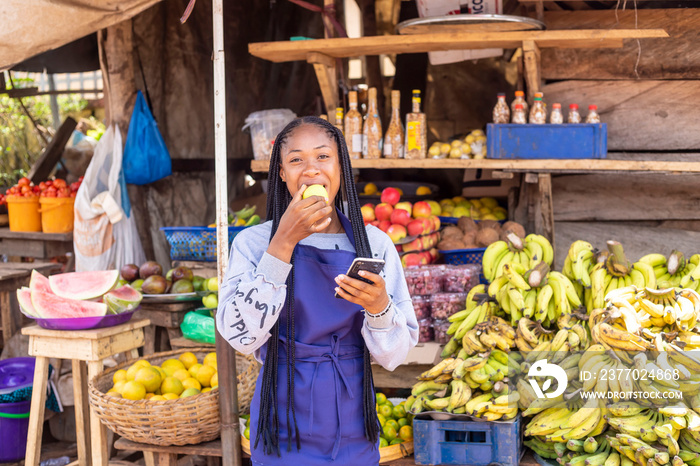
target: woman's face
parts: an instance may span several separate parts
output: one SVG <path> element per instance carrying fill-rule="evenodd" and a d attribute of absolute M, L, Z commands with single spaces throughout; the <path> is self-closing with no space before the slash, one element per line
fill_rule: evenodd
<path fill-rule="evenodd" d="M 294 129 L 281 148 L 281 158 L 280 177 L 286 184 L 292 197 L 304 185 L 309 186 L 315 184 L 323 185 L 328 193 L 330 205 L 333 205 L 336 196 L 340 188 L 341 177 L 340 172 L 340 165 L 337 146 L 334 140 L 324 129 L 311 125 L 305 124 Z"/>

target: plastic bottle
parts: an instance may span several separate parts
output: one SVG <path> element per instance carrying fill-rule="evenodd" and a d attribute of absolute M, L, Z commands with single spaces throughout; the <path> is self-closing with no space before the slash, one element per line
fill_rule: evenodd
<path fill-rule="evenodd" d="M 569 107 L 569 112 L 567 118 L 567 123 L 572 124 L 581 123 L 581 117 L 578 111 L 578 105 L 576 104 L 570 104 Z"/>
<path fill-rule="evenodd" d="M 339 129 L 343 134 L 344 132 L 344 110 L 341 106 L 336 108 L 335 122 L 334 126 Z"/>
<path fill-rule="evenodd" d="M 344 118 L 344 134 L 348 148 L 349 154 L 352 159 L 359 159 L 362 155 L 362 128 L 363 122 L 361 113 L 358 110 L 358 98 L 356 90 L 348 92 L 349 109 Z"/>
<path fill-rule="evenodd" d="M 551 115 L 550 113 L 550 123 L 553 124 L 562 124 L 564 120 L 562 111 L 561 110 L 561 104 L 559 103 L 553 103 Z"/>
<path fill-rule="evenodd" d="M 40 466 L 64 466 L 70 463 L 70 458 L 67 456 L 60 456 L 62 457 L 55 458 L 51 458 L 40 462 Z"/>
<path fill-rule="evenodd" d="M 497 96 L 498 100 L 493 110 L 493 123 L 498 124 L 504 124 L 509 122 L 510 118 L 510 110 L 505 100 L 505 94 L 500 92 Z"/>
<path fill-rule="evenodd" d="M 597 111 L 597 105 L 589 105 L 588 109 L 588 113 L 585 120 L 586 123 L 601 123 L 600 116 Z"/>
<path fill-rule="evenodd" d="M 510 121 L 514 124 L 526 124 L 527 122 L 527 116 L 522 105 L 523 104 L 518 104 L 515 106 L 515 110 L 512 117 L 512 121 Z"/>
<path fill-rule="evenodd" d="M 515 105 L 520 104 L 522 105 L 525 112 L 527 115 L 529 112 L 529 106 L 527 102 L 524 97 L 524 92 L 522 91 L 515 91 L 515 98 L 511 104 L 511 112 L 514 113 L 515 109 Z"/>
<path fill-rule="evenodd" d="M 533 105 L 530 110 L 529 119 L 529 124 L 545 124 L 547 114 L 541 97 L 535 97 L 534 100 Z"/>
<path fill-rule="evenodd" d="M 412 112 L 406 115 L 406 134 L 405 153 L 404 157 L 408 159 L 422 159 L 427 157 L 427 122 L 425 113 L 420 111 L 421 98 L 420 95 L 420 90 L 412 90 Z"/>
<path fill-rule="evenodd" d="M 404 132 L 400 115 L 400 91 L 396 90 L 392 90 L 391 95 L 391 105 L 392 111 L 390 123 L 385 134 L 383 150 L 384 157 L 394 159 L 403 157 Z"/>
<path fill-rule="evenodd" d="M 545 111 L 547 111 L 547 105 L 545 99 L 544 101 L 544 96 L 542 92 L 535 92 L 534 94 L 534 98 L 540 98 L 542 102 L 543 108 L 544 106 Z"/>
<path fill-rule="evenodd" d="M 382 133 L 382 125 L 378 114 L 377 97 L 377 89 L 374 87 L 368 89 L 368 109 L 363 128 L 363 150 L 362 152 L 363 158 L 372 159 L 379 159 L 382 155 L 382 146 L 383 142 Z"/>

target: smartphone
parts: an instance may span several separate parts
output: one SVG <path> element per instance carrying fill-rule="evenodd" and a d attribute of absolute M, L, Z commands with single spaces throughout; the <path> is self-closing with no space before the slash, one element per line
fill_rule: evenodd
<path fill-rule="evenodd" d="M 372 281 L 359 275 L 359 272 L 363 270 L 368 271 L 375 274 L 379 274 L 383 270 L 385 263 L 384 259 L 361 258 L 355 258 L 346 273 L 347 276 L 363 281 L 370 284 L 375 284 Z M 335 297 L 338 298 L 342 298 L 336 292 Z"/>

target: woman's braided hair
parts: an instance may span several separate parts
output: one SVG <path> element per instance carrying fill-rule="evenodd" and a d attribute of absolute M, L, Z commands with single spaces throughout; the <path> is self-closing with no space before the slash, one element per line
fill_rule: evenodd
<path fill-rule="evenodd" d="M 268 181 L 267 214 L 272 221 L 271 239 L 275 235 L 281 218 L 292 199 L 286 185 L 280 177 L 281 155 L 281 148 L 296 128 L 305 125 L 311 125 L 323 130 L 336 142 L 341 168 L 341 190 L 335 201 L 336 206 L 349 218 L 352 225 L 357 257 L 372 258 L 371 248 L 363 222 L 358 196 L 353 178 L 351 164 L 347 146 L 341 131 L 327 121 L 317 117 L 304 117 L 296 119 L 290 123 L 278 134 L 273 147 L 269 168 Z M 278 375 L 278 355 L 280 331 L 278 322 L 272 327 L 263 369 L 259 417 L 254 449 L 262 438 L 264 453 L 269 454 L 275 452 L 280 456 L 279 441 L 279 414 L 277 410 Z M 287 280 L 287 294 L 286 298 L 287 314 L 287 408 L 286 413 L 289 436 L 287 450 L 291 452 L 291 438 L 294 431 L 297 449 L 301 447 L 295 412 L 294 397 L 295 347 L 294 290 L 294 267 Z M 379 433 L 379 423 L 376 414 L 369 352 L 366 345 L 364 349 L 363 398 L 363 405 L 365 436 L 371 443 L 376 444 Z M 347 213 L 343 206 L 343 197 L 347 202 Z M 293 426 L 290 422 L 290 412 Z"/>

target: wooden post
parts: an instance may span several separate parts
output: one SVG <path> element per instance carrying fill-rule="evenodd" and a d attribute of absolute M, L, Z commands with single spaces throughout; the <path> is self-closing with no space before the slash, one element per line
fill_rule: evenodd
<path fill-rule="evenodd" d="M 547 173 L 541 173 L 537 175 L 538 177 L 538 189 L 536 197 L 534 224 L 534 232 L 546 237 L 554 248 L 554 220 L 552 198 L 552 193 L 551 174 Z"/>
<path fill-rule="evenodd" d="M 228 253 L 228 206 L 227 183 L 226 106 L 225 86 L 226 82 L 225 63 L 223 7 L 223 0 L 213 0 L 212 5 L 213 41 L 215 149 L 215 172 L 217 243 L 217 275 L 219 284 L 223 281 L 227 267 Z M 235 354 L 233 349 L 217 330 L 216 335 L 216 350 L 221 382 L 219 388 L 221 432 L 222 462 L 223 466 L 238 466 L 242 465 L 241 436 L 238 412 L 237 377 Z"/>
<path fill-rule="evenodd" d="M 25 465 L 30 466 L 38 466 L 40 462 L 41 448 L 41 440 L 43 433 L 43 429 L 47 384 L 49 361 L 49 357 L 37 357 L 35 363 L 33 388 L 31 402 L 29 424 L 27 436 L 27 445 L 25 459 Z"/>
<path fill-rule="evenodd" d="M 527 86 L 528 98 L 528 102 L 532 105 L 535 92 L 539 92 L 541 88 L 541 77 L 540 54 L 540 50 L 537 44 L 531 40 L 523 41 L 523 49 L 525 73 L 525 78 Z"/>
<path fill-rule="evenodd" d="M 88 399 L 87 389 L 88 391 L 87 368 L 86 363 L 73 358 L 72 363 L 73 391 L 74 395 L 76 434 L 78 456 L 78 466 L 87 466 L 92 464 L 91 446 L 89 441 L 90 423 Z"/>
<path fill-rule="evenodd" d="M 336 77 L 336 64 L 335 59 L 320 53 L 312 52 L 307 55 L 307 62 L 313 65 L 322 94 L 327 114 L 330 122 L 335 124 L 335 110 L 339 100 L 338 93 L 338 85 Z"/>
<path fill-rule="evenodd" d="M 109 463 L 109 449 L 107 443 L 107 429 L 105 425 L 101 423 L 100 419 L 95 413 L 94 409 L 90 409 L 90 432 L 92 460 L 92 465 L 97 466 L 107 466 Z M 87 370 L 88 380 L 92 379 L 101 373 L 104 367 L 101 359 L 97 361 L 87 361 Z"/>

